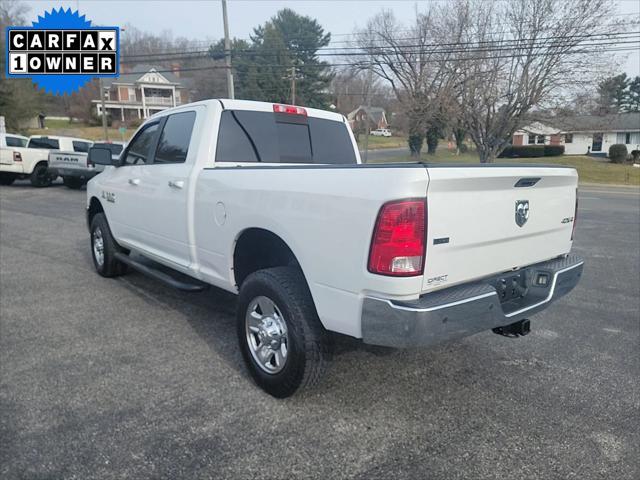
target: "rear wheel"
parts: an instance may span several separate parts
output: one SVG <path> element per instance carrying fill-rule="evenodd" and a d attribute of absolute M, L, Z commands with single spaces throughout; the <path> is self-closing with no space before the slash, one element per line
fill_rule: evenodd
<path fill-rule="evenodd" d="M 0 172 L 0 185 L 12 185 L 16 178 L 15 175 L 14 175 L 10 173 L 6 173 L 2 172 L 1 174 Z"/>
<path fill-rule="evenodd" d="M 34 169 L 30 176 L 30 181 L 32 186 L 37 187 L 46 187 L 51 185 L 53 179 L 48 171 L 48 167 L 46 163 L 42 162 L 37 164 Z"/>
<path fill-rule="evenodd" d="M 254 272 L 243 282 L 238 300 L 237 323 L 237 333 L 243 357 L 253 379 L 266 392 L 278 398 L 290 397 L 299 389 L 312 387 L 317 384 L 328 366 L 331 354 L 329 335 L 320 323 L 307 284 L 300 270 L 293 267 L 278 267 Z"/>
<path fill-rule="evenodd" d="M 64 178 L 63 176 L 63 182 L 65 186 L 71 189 L 80 189 L 84 185 L 84 181 L 80 178 L 76 177 L 65 176 Z"/>
<path fill-rule="evenodd" d="M 127 270 L 127 266 L 115 258 L 115 253 L 123 253 L 124 251 L 115 241 L 112 235 L 106 219 L 103 213 L 97 213 L 92 220 L 90 229 L 91 237 L 91 249 L 93 261 L 97 272 L 102 276 L 107 277 L 114 277 L 124 274 Z"/>

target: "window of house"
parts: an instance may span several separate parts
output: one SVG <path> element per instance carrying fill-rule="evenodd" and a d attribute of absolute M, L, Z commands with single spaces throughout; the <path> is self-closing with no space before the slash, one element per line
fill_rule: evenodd
<path fill-rule="evenodd" d="M 568 133 L 564 135 L 564 142 L 567 143 L 573 143 L 573 135 L 572 133 Z"/>
<path fill-rule="evenodd" d="M 529 134 L 528 137 L 528 144 L 535 144 L 536 136 L 532 134 Z"/>
<path fill-rule="evenodd" d="M 158 163 L 162 164 L 169 163 L 182 163 L 186 160 L 192 133 L 196 116 L 196 112 L 189 112 L 179 113 L 168 116 L 163 128 L 155 155 L 154 163 Z"/>
<path fill-rule="evenodd" d="M 136 136 L 131 142 L 127 150 L 124 158 L 123 165 L 142 165 L 147 163 L 153 147 L 154 147 L 159 124 L 158 122 L 148 125 L 140 132 Z"/>
<path fill-rule="evenodd" d="M 538 135 L 537 138 L 537 144 L 544 144 L 545 142 L 545 136 L 543 135 Z"/>

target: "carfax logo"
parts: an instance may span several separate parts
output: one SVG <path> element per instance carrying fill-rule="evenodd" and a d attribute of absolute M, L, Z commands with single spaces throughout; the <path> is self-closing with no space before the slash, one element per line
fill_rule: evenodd
<path fill-rule="evenodd" d="M 39 87 L 50 93 L 59 95 L 74 93 L 94 77 L 115 77 L 119 75 L 119 27 L 92 27 L 91 22 L 77 12 L 60 9 L 47 12 L 29 27 L 7 27 L 6 32 L 6 73 L 8 77 L 29 78 Z"/>

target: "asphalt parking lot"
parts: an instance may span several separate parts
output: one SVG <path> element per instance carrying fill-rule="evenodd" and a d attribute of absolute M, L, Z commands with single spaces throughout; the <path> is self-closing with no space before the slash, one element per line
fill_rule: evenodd
<path fill-rule="evenodd" d="M 587 259 L 583 280 L 573 293 L 533 319 L 531 336 L 514 340 L 486 333 L 428 350 L 391 351 L 364 347 L 355 341 L 341 340 L 330 372 L 319 389 L 284 401 L 269 397 L 251 383 L 236 345 L 233 296 L 216 290 L 190 294 L 174 291 L 136 273 L 115 280 L 101 278 L 93 271 L 84 216 L 85 191 L 71 191 L 60 185 L 38 190 L 21 181 L 0 191 L 0 479 L 115 478 L 224 478 L 629 479 L 640 478 L 639 288 L 640 200 L 638 190 L 603 187 L 582 188 L 575 251 Z"/>

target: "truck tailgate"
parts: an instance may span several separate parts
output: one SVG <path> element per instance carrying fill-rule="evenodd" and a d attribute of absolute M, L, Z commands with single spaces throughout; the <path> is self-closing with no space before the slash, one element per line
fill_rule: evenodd
<path fill-rule="evenodd" d="M 49 167 L 52 168 L 75 170 L 87 170 L 87 153 L 83 153 L 59 151 L 51 151 L 49 154 Z"/>
<path fill-rule="evenodd" d="M 494 165 L 471 168 L 467 165 L 451 166 L 428 166 L 429 184 L 427 194 L 428 226 L 426 256 L 423 291 L 431 291 L 514 269 L 553 258 L 570 252 L 576 203 L 577 175 L 575 169 L 556 166 Z"/>

